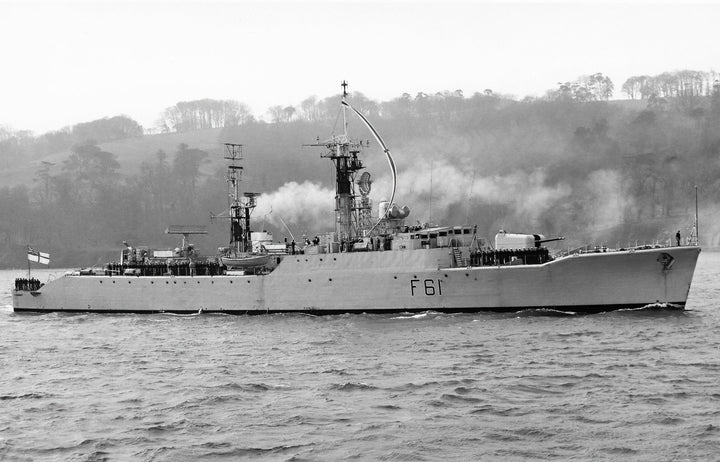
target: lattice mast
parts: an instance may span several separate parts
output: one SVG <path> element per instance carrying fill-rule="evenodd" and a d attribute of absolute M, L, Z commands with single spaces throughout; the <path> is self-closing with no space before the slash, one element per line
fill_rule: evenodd
<path fill-rule="evenodd" d="M 250 217 L 252 210 L 256 207 L 257 203 L 256 198 L 259 194 L 246 192 L 241 196 L 240 191 L 240 184 L 242 177 L 243 167 L 237 164 L 243 160 L 242 144 L 225 143 L 225 159 L 229 161 L 226 177 L 228 189 L 228 200 L 229 208 L 227 213 L 230 220 L 230 246 L 235 253 L 248 252 L 252 251 L 252 246 L 250 224 Z"/>

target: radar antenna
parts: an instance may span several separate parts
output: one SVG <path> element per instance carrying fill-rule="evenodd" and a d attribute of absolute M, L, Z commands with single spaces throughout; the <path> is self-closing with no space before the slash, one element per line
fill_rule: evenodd
<path fill-rule="evenodd" d="M 366 196 L 370 194 L 372 181 L 371 180 L 371 174 L 366 171 L 361 176 L 358 182 L 359 189 L 362 195 Z"/>
<path fill-rule="evenodd" d="M 361 194 L 359 212 L 359 221 L 362 230 L 367 230 L 372 228 L 371 203 L 369 196 L 371 189 L 372 182 L 370 172 L 364 171 L 357 182 L 360 193 Z"/>

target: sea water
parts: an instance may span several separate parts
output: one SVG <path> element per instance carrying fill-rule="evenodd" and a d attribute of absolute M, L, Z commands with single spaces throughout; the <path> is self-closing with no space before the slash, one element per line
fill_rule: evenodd
<path fill-rule="evenodd" d="M 286 314 L 261 316 L 201 315 L 14 314 L 11 308 L 10 285 L 23 270 L 0 272 L 0 460 L 296 460 L 441 460 L 445 461 L 555 459 L 604 460 L 717 460 L 720 455 L 720 252 L 702 252 L 686 311 L 625 311 L 593 315 L 552 315 L 536 312 L 509 314 L 416 314 L 315 316 Z"/>

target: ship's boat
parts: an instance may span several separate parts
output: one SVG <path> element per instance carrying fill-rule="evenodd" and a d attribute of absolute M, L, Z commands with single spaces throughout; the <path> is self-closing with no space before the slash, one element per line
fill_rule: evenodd
<path fill-rule="evenodd" d="M 126 246 L 119 261 L 94 270 L 74 271 L 44 284 L 31 276 L 18 278 L 12 291 L 14 311 L 227 313 L 258 314 L 281 312 L 302 312 L 318 314 L 436 310 L 441 312 L 512 311 L 539 309 L 589 313 L 654 306 L 684 309 L 700 250 L 696 243 L 680 246 L 639 246 L 617 249 L 586 247 L 553 256 L 545 244 L 555 239 L 536 234 L 499 232 L 491 244 L 477 234 L 477 226 L 406 225 L 411 210 L 395 202 L 396 167 L 389 149 L 371 123 L 350 104 L 343 85 L 342 104 L 343 117 L 354 114 L 364 123 L 384 152 L 391 172 L 392 188 L 389 200 L 380 202 L 375 215 L 369 196 L 372 181 L 359 155 L 366 144 L 352 140 L 346 132 L 310 145 L 323 149 L 321 156 L 331 160 L 335 169 L 335 230 L 299 241 L 276 243 L 269 232 L 251 232 L 251 217 L 259 193 L 239 193 L 242 145 L 226 144 L 229 209 L 216 217 L 230 220 L 229 246 L 219 248 L 217 256 L 199 256 L 185 239 L 205 231 L 183 227 L 168 229 L 183 236 L 183 246 L 170 251 Z"/>
<path fill-rule="evenodd" d="M 263 267 L 269 263 L 270 256 L 266 254 L 247 253 L 243 254 L 239 254 L 234 256 L 222 256 L 221 259 L 223 265 L 229 269 L 238 269 L 245 270 L 243 269 Z"/>

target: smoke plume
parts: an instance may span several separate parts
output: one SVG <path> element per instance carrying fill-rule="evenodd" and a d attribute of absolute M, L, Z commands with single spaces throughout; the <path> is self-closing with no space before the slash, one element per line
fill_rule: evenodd
<path fill-rule="evenodd" d="M 625 215 L 634 205 L 632 197 L 623 192 L 623 178 L 619 171 L 604 169 L 592 172 L 587 176 L 586 187 L 588 192 L 586 201 L 583 208 L 588 225 L 594 239 L 599 238 L 609 230 L 623 223 Z"/>
<path fill-rule="evenodd" d="M 319 229 L 332 226 L 334 214 L 334 191 L 317 184 L 306 181 L 300 184 L 293 181 L 285 184 L 273 193 L 263 194 L 258 200 L 258 205 L 255 211 L 255 217 L 269 222 L 278 227 L 283 227 L 281 219 L 287 224 L 301 224 L 316 223 Z"/>
<path fill-rule="evenodd" d="M 434 165 L 424 164 L 423 168 L 402 172 L 398 178 L 398 190 L 395 201 L 400 205 L 408 205 L 411 209 L 411 216 L 416 220 L 424 221 L 429 220 L 437 221 L 445 219 L 451 207 L 459 205 L 469 206 L 478 203 L 507 206 L 513 215 L 524 218 L 528 225 L 535 225 L 541 215 L 558 201 L 571 194 L 571 187 L 562 183 L 554 185 L 545 184 L 547 177 L 544 171 L 539 169 L 530 172 L 518 171 L 505 175 L 479 176 L 471 170 L 441 161 Z M 389 198 L 390 182 L 386 176 L 375 183 L 377 193 Z"/>

